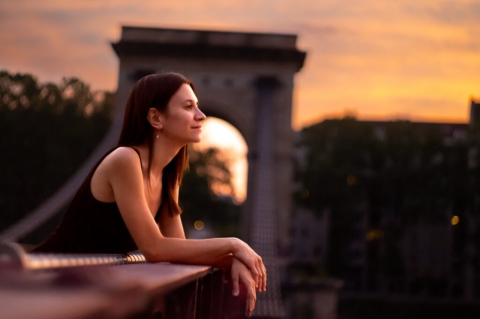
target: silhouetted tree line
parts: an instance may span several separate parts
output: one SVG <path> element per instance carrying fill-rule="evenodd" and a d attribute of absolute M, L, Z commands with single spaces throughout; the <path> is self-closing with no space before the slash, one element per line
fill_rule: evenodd
<path fill-rule="evenodd" d="M 228 166 L 229 160 L 223 157 L 219 150 L 215 148 L 211 148 L 201 151 L 195 148 L 189 148 L 190 158 L 189 171 L 185 174 L 180 192 L 180 204 L 184 212 L 182 217 L 184 226 L 190 228 L 196 220 L 204 221 L 205 227 L 213 231 L 219 236 L 240 236 L 240 230 L 239 226 L 240 218 L 240 206 L 234 203 L 233 198 L 234 192 L 231 173 Z"/>
<path fill-rule="evenodd" d="M 49 83 L 42 84 L 31 74 L 13 74 L 0 70 L 0 230 L 4 229 L 34 209 L 57 190 L 75 171 L 89 155 L 107 131 L 112 121 L 113 109 L 113 93 L 104 91 L 95 91 L 78 78 L 63 78 L 59 84 Z M 186 174 L 181 196 L 182 205 L 188 220 L 202 217 L 203 221 L 210 221 L 214 229 L 223 230 L 236 224 L 238 210 L 237 206 L 227 200 L 222 200 L 211 190 L 212 184 L 223 185 L 223 189 L 231 189 L 231 177 L 226 162 L 222 160 L 218 150 L 212 149 L 203 152 L 192 150 L 191 171 Z"/>
<path fill-rule="evenodd" d="M 0 206 L 1 217 L 0 222 L 0 229 L 5 228 L 33 209 L 60 187 L 73 172 L 79 167 L 103 136 L 111 123 L 111 115 L 113 108 L 113 96 L 111 92 L 92 91 L 90 87 L 77 78 L 63 78 L 60 84 L 48 83 L 42 84 L 31 74 L 11 74 L 6 71 L 0 71 Z"/>
<path fill-rule="evenodd" d="M 450 219 L 456 214 L 461 222 L 454 226 L 454 253 L 451 273 L 443 276 L 452 276 L 463 281 L 465 265 L 478 265 L 478 256 L 468 253 L 466 247 L 470 245 L 480 247 L 479 231 L 467 233 L 466 228 L 471 224 L 478 225 L 479 165 L 478 159 L 479 141 L 475 126 L 469 128 L 466 136 L 457 138 L 445 135 L 440 124 L 413 123 L 406 121 L 395 121 L 386 123 L 362 122 L 350 117 L 337 120 L 328 120 L 302 130 L 298 149 L 303 150 L 305 157 L 297 165 L 297 180 L 301 187 L 295 195 L 297 204 L 306 207 L 319 214 L 326 206 L 331 212 L 328 253 L 326 266 L 330 275 L 347 279 L 354 278 L 366 280 L 366 290 L 376 291 L 382 290 L 381 283 L 383 277 L 410 276 L 418 279 L 419 274 L 408 274 L 400 250 L 400 243 L 406 229 L 422 221 L 428 224 L 450 224 Z M 352 262 L 356 257 L 351 245 L 353 241 L 367 242 L 366 269 L 360 269 Z M 367 225 L 366 234 L 359 226 L 365 217 Z M 421 274 L 424 281 L 441 279 L 429 278 L 430 274 Z M 480 282 L 477 275 L 476 286 Z M 415 287 L 415 279 L 410 287 Z"/>

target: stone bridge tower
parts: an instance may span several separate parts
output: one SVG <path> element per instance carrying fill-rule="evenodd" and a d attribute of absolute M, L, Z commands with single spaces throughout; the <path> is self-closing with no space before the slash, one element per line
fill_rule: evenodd
<path fill-rule="evenodd" d="M 238 129 L 245 139 L 249 149 L 248 158 L 248 181 L 247 198 L 243 208 L 242 219 L 243 238 L 262 256 L 267 267 L 268 285 L 266 293 L 260 293 L 254 315 L 261 317 L 282 317 L 284 312 L 280 294 L 279 257 L 288 247 L 288 229 L 291 201 L 293 132 L 291 128 L 292 100 L 295 73 L 302 68 L 306 54 L 296 48 L 296 35 L 147 28 L 124 26 L 122 30 L 121 40 L 112 45 L 120 61 L 116 109 L 117 117 L 122 117 L 127 97 L 134 83 L 146 74 L 173 71 L 182 73 L 194 82 L 202 111 L 208 116 L 214 116 L 229 122 Z"/>

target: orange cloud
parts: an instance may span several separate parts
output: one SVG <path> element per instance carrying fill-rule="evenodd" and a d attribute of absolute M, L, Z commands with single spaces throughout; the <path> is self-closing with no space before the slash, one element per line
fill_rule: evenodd
<path fill-rule="evenodd" d="M 341 115 L 347 110 L 356 112 L 360 118 L 372 117 L 387 118 L 402 115 L 430 120 L 447 119 L 467 121 L 468 96 L 479 95 L 480 71 L 480 45 L 478 41 L 480 13 L 478 1 L 460 0 L 446 4 L 436 0 L 360 1 L 328 0 L 242 1 L 238 0 L 193 2 L 184 0 L 169 2 L 150 0 L 139 3 L 131 0 L 83 2 L 48 0 L 43 1 L 26 0 L 18 2 L 0 1 L 0 39 L 2 46 L 0 53 L 0 67 L 12 71 L 33 72 L 42 80 L 59 81 L 62 76 L 76 76 L 91 84 L 95 88 L 112 90 L 116 88 L 118 60 L 107 42 L 118 40 L 121 24 L 133 25 L 295 33 L 299 34 L 298 47 L 309 52 L 305 66 L 296 77 L 294 120 L 293 126 L 297 129 L 313 121 L 336 114 Z"/>

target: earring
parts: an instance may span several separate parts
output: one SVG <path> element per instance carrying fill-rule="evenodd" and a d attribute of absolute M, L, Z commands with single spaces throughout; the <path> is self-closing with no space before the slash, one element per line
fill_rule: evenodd
<path fill-rule="evenodd" d="M 156 138 L 158 139 L 159 138 L 159 134 L 157 134 Z"/>

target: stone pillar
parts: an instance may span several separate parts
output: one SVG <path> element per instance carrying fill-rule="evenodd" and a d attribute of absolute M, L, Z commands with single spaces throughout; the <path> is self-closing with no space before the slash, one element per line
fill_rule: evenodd
<path fill-rule="evenodd" d="M 274 94 L 280 83 L 275 77 L 260 77 L 254 82 L 257 91 L 256 108 L 256 145 L 253 156 L 254 165 L 253 184 L 254 189 L 249 193 L 252 197 L 252 208 L 250 214 L 250 243 L 253 249 L 261 255 L 267 269 L 267 291 L 257 295 L 257 304 L 254 313 L 254 317 L 284 317 L 284 308 L 280 292 L 280 285 L 279 266 L 277 252 L 277 222 L 274 210 L 276 202 L 272 166 L 273 168 L 273 126 L 272 119 Z"/>

